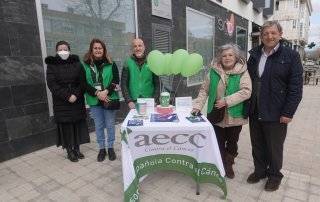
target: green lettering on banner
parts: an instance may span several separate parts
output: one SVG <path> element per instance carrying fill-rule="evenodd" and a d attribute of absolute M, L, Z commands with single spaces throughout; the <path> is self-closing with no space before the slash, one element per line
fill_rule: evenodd
<path fill-rule="evenodd" d="M 139 178 L 152 172 L 162 170 L 172 170 L 176 171 L 181 172 L 193 178 L 196 182 L 201 183 L 211 183 L 217 185 L 224 193 L 224 197 L 227 197 L 227 192 L 225 180 L 220 174 L 219 170 L 214 164 L 206 163 L 199 163 L 193 158 L 189 156 L 184 155 L 170 154 L 158 154 L 160 155 L 155 155 L 139 158 L 134 161 L 134 166 L 136 177 L 130 185 L 125 192 L 125 202 L 139 201 L 139 197 L 138 186 Z"/>

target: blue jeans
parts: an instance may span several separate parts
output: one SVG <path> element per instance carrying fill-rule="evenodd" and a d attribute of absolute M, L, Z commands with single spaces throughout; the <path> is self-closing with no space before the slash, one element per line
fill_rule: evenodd
<path fill-rule="evenodd" d="M 90 106 L 90 112 L 91 118 L 93 118 L 95 126 L 96 134 L 97 141 L 100 149 L 105 149 L 105 134 L 104 129 L 106 128 L 107 129 L 108 139 L 107 137 L 108 148 L 113 148 L 113 146 L 115 139 L 115 120 L 116 110 L 107 110 L 100 106 Z"/>

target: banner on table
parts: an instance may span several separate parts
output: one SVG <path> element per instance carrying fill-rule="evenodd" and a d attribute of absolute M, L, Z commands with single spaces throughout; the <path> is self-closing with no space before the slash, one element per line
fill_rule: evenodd
<path fill-rule="evenodd" d="M 130 128 L 124 126 L 121 130 L 122 140 L 122 155 L 125 198 L 125 201 L 138 201 L 139 197 L 138 186 L 140 178 L 154 171 L 161 170 L 172 170 L 181 172 L 192 177 L 198 183 L 212 183 L 221 188 L 225 196 L 227 195 L 226 183 L 223 177 L 225 173 L 221 162 L 220 155 L 215 138 L 212 134 L 212 127 L 201 130 L 190 130 L 186 131 L 185 129 L 173 130 L 169 128 L 161 128 L 161 130 L 156 130 L 153 128 L 149 131 L 145 128 L 134 127 Z"/>

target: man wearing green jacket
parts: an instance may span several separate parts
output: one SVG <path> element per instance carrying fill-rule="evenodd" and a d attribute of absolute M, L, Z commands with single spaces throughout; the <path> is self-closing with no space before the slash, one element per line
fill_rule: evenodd
<path fill-rule="evenodd" d="M 159 77 L 152 72 L 150 70 L 146 60 L 145 51 L 145 46 L 143 40 L 139 38 L 137 38 L 132 41 L 132 47 L 133 53 L 130 57 L 126 59 L 122 70 L 121 81 L 121 87 L 123 96 L 130 109 L 135 108 L 135 103 L 137 100 L 137 98 L 155 98 L 155 102 L 158 103 L 160 89 L 159 86 Z"/>

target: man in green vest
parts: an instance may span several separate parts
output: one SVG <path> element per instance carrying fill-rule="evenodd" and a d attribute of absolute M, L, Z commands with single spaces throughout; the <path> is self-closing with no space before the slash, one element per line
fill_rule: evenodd
<path fill-rule="evenodd" d="M 155 98 L 155 102 L 158 103 L 160 89 L 159 86 L 159 77 L 152 72 L 150 70 L 146 60 L 145 51 L 145 46 L 143 40 L 139 38 L 137 38 L 132 41 L 132 49 L 133 53 L 130 57 L 125 60 L 122 71 L 121 80 L 121 84 L 122 94 L 124 98 L 130 109 L 134 109 L 137 98 Z"/>

